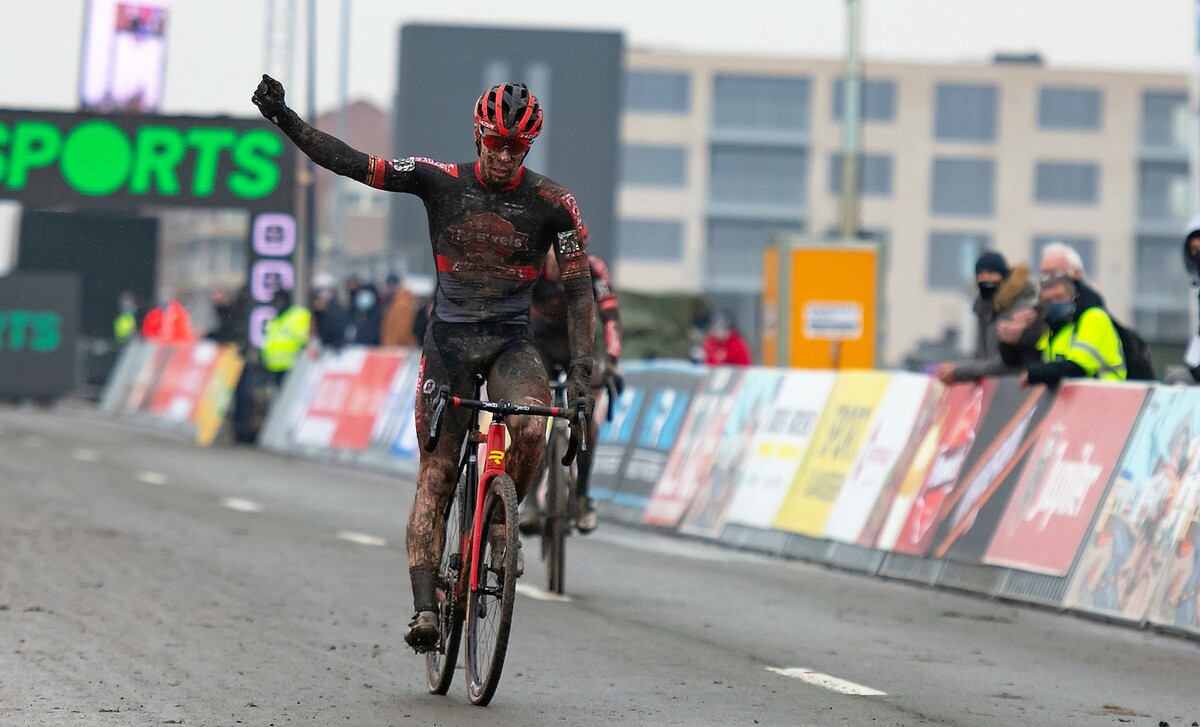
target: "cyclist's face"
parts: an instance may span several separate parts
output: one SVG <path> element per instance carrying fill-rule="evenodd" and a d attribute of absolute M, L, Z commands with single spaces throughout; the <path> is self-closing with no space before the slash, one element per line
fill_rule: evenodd
<path fill-rule="evenodd" d="M 503 185 L 512 181 L 520 167 L 528 151 L 528 145 L 506 143 L 514 140 L 506 139 L 485 131 L 481 135 L 480 153 L 481 169 L 486 181 L 492 184 Z"/>

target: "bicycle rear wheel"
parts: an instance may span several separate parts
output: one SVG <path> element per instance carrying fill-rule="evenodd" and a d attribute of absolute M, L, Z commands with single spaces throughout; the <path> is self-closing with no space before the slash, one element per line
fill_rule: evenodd
<path fill-rule="evenodd" d="M 496 691 L 505 659 L 511 626 L 515 595 L 517 558 L 520 545 L 517 524 L 517 498 L 513 481 L 507 475 L 499 475 L 493 479 L 481 513 L 476 514 L 482 521 L 483 536 L 477 561 L 477 588 L 469 594 L 466 624 L 468 693 L 471 703 L 481 706 L 488 704 Z M 495 525 L 502 537 L 490 537 Z"/>
<path fill-rule="evenodd" d="M 547 499 L 543 535 L 545 544 L 547 572 L 547 588 L 550 593 L 560 594 L 564 593 L 565 557 L 566 538 L 570 528 L 569 492 L 568 471 L 562 467 L 561 462 L 566 446 L 561 428 L 557 423 L 547 451 L 547 464 L 548 470 L 546 495 Z"/>
<path fill-rule="evenodd" d="M 438 648 L 425 654 L 429 693 L 442 695 L 446 694 L 453 679 L 460 647 L 466 602 L 464 597 L 466 588 L 464 574 L 462 546 L 467 521 L 464 506 L 466 499 L 465 478 L 468 472 L 464 469 L 446 512 L 443 549 L 435 589 L 441 638 Z"/>

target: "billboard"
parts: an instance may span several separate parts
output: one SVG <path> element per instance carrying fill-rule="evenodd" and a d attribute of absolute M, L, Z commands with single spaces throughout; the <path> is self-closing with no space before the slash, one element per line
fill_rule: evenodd
<path fill-rule="evenodd" d="M 79 324 L 80 290 L 78 277 L 71 275 L 32 274 L 18 273 L 0 277 L 0 395 L 25 396 L 53 396 L 63 394 L 74 386 L 74 365 Z"/>
<path fill-rule="evenodd" d="M 88 0 L 84 24 L 84 36 L 80 78 L 80 106 L 86 110 L 155 113 L 161 107 L 166 58 L 166 32 L 169 0 Z"/>

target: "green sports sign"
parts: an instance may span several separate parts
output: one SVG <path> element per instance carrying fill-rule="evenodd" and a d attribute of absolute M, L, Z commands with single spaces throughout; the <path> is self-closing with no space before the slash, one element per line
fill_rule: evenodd
<path fill-rule="evenodd" d="M 21 200 L 27 207 L 47 209 L 81 208 L 133 210 L 143 206 L 214 206 L 280 210 L 291 210 L 295 180 L 295 148 L 275 128 L 259 119 L 78 114 L 0 110 L 0 197 Z"/>

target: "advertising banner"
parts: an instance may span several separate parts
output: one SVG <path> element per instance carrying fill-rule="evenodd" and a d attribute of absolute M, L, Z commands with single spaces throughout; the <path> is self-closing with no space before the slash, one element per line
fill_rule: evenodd
<path fill-rule="evenodd" d="M 738 478 L 750 455 L 755 434 L 763 425 L 765 416 L 776 396 L 782 375 L 781 371 L 769 369 L 751 369 L 746 371 L 713 447 L 706 476 L 696 481 L 700 484 L 681 526 L 682 531 L 691 534 L 716 538 L 720 536 L 724 528 L 727 508 L 732 498 Z"/>
<path fill-rule="evenodd" d="M 614 404 L 612 420 L 602 419 L 597 436 L 598 440 L 593 456 L 589 493 L 595 500 L 612 500 L 620 488 L 620 476 L 624 463 L 633 447 L 633 439 L 641 420 L 648 389 L 653 382 L 653 375 L 648 365 L 644 363 L 633 362 L 624 366 L 625 389 Z"/>
<path fill-rule="evenodd" d="M 151 414 L 168 421 L 180 423 L 189 422 L 215 368 L 219 352 L 219 346 L 212 341 L 203 340 L 193 343 L 171 346 L 166 363 L 159 376 L 148 407 Z"/>
<path fill-rule="evenodd" d="M 763 529 L 771 528 L 781 505 L 802 462 L 837 379 L 836 374 L 826 371 L 783 370 L 776 395 L 764 415 L 762 422 L 751 443 L 746 461 L 742 467 L 726 517 L 728 523 Z"/>
<path fill-rule="evenodd" d="M 234 345 L 222 345 L 217 360 L 207 385 L 198 403 L 193 417 L 196 425 L 196 443 L 202 446 L 210 446 L 215 439 L 226 416 L 235 389 L 244 367 L 244 361 Z"/>
<path fill-rule="evenodd" d="M 417 439 L 415 422 L 416 402 L 421 355 L 419 350 L 414 349 L 403 355 L 387 394 L 383 409 L 384 414 L 379 418 L 376 428 L 378 435 L 377 440 L 385 443 L 388 456 L 404 460 L 415 461 L 419 459 L 419 447 Z"/>
<path fill-rule="evenodd" d="M 890 381 L 890 374 L 870 371 L 852 371 L 838 374 L 838 379 L 803 462 L 794 479 L 774 523 L 776 528 L 816 538 L 823 537 L 826 521 L 860 449 L 871 417 Z"/>
<path fill-rule="evenodd" d="M 976 443 L 967 457 L 963 475 L 943 506 L 933 555 L 976 564 L 980 563 L 1019 478 L 1020 468 L 1040 431 L 1040 425 L 1054 396 L 1043 386 L 1024 387 L 1017 378 L 1010 377 L 997 380 L 997 391 L 980 424 Z"/>
<path fill-rule="evenodd" d="M 676 446 L 672 449 L 662 476 L 655 487 L 644 517 L 644 523 L 669 528 L 676 528 L 697 492 L 708 486 L 725 422 L 738 397 L 738 391 L 743 379 L 744 369 L 728 367 L 710 369 L 707 376 L 697 389 L 695 397 L 680 431 Z"/>
<path fill-rule="evenodd" d="M 1145 406 L 1119 464 L 1109 492 L 1077 564 L 1064 603 L 1069 607 L 1134 620 L 1145 618 L 1153 596 L 1169 566 L 1177 564 L 1179 550 L 1187 550 L 1180 542 L 1194 514 L 1200 468 L 1200 392 L 1196 389 L 1156 388 Z"/>
<path fill-rule="evenodd" d="M 696 389 L 706 372 L 703 368 L 685 364 L 678 365 L 655 363 L 647 388 L 646 397 L 628 455 L 624 461 L 619 477 L 619 487 L 613 499 L 617 504 L 643 511 L 647 506 L 655 485 L 663 474 L 670 452 L 674 446 Z"/>
<path fill-rule="evenodd" d="M 906 554 L 924 556 L 933 543 L 938 514 L 945 500 L 957 481 L 969 451 L 975 442 L 977 429 L 995 388 L 994 381 L 984 380 L 978 383 L 957 383 L 948 388 L 936 433 L 937 439 L 931 453 L 927 448 L 921 455 L 932 455 L 920 484 L 908 479 L 896 497 L 880 537 L 879 547 Z"/>
<path fill-rule="evenodd" d="M 0 395 L 25 396 L 57 396 L 67 393 L 75 384 L 76 339 L 79 334 L 81 289 L 79 279 L 73 275 L 30 273 L 14 273 L 0 277 Z M 4 167 L 0 156 L 0 174 Z"/>
<path fill-rule="evenodd" d="M 332 449 L 342 412 L 345 408 L 356 378 L 362 370 L 369 349 L 358 347 L 347 347 L 340 351 L 327 353 L 320 358 L 321 365 L 313 373 L 311 395 L 304 400 L 298 400 L 297 404 L 300 418 L 294 430 L 293 438 L 295 443 L 303 446 Z"/>
<path fill-rule="evenodd" d="M 1193 510 L 1183 535 L 1171 553 L 1159 588 L 1151 607 L 1150 621 L 1157 624 L 1179 628 L 1195 633 L 1200 633 L 1200 514 Z"/>
<path fill-rule="evenodd" d="M 849 471 L 825 525 L 825 537 L 847 543 L 857 543 L 865 525 L 887 484 L 892 478 L 897 465 L 913 440 L 920 435 L 918 422 L 931 386 L 931 379 L 923 375 L 902 372 L 893 374 L 885 392 L 868 425 L 861 449 Z"/>
<path fill-rule="evenodd" d="M 1067 575 L 1115 470 L 1119 458 L 1149 391 L 1141 386 L 1116 386 L 1106 383 L 1074 381 L 1062 385 L 1029 458 L 983 562 L 1060 577 Z"/>

